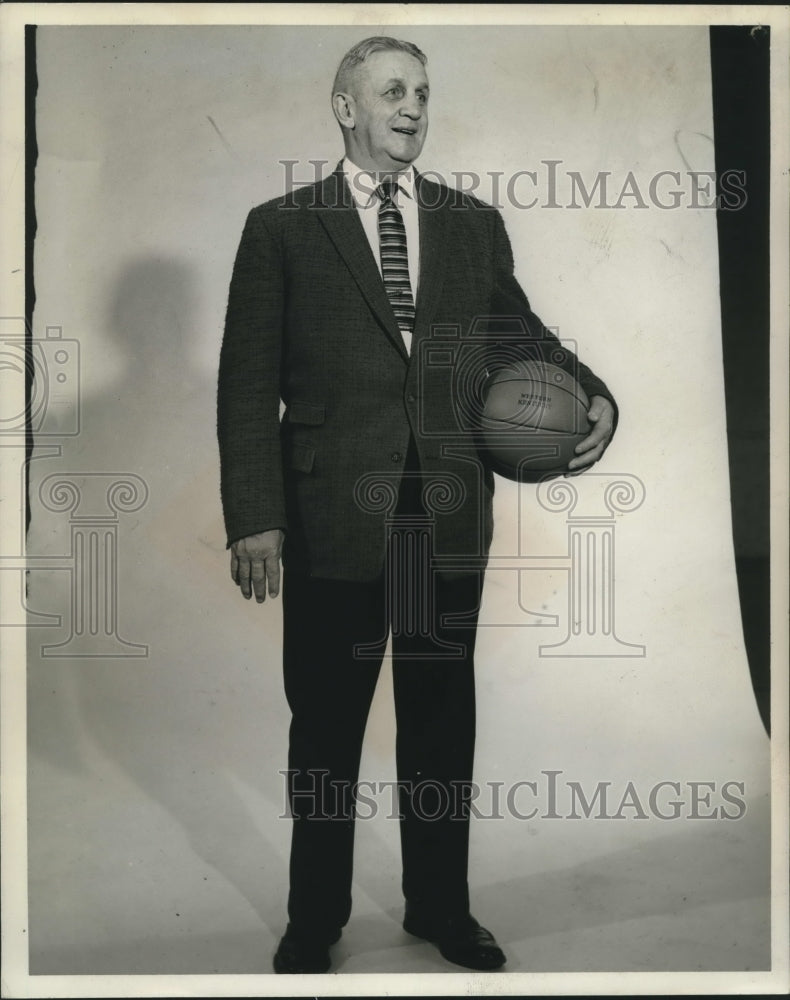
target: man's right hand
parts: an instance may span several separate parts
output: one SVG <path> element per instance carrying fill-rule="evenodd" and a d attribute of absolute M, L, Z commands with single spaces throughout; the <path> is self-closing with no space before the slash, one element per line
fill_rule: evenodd
<path fill-rule="evenodd" d="M 249 600 L 254 592 L 257 603 L 262 603 L 266 597 L 267 583 L 269 596 L 274 597 L 278 596 L 280 584 L 280 559 L 284 532 L 279 529 L 272 529 L 234 541 L 231 546 L 231 575 L 235 583 L 239 586 L 244 597 Z"/>

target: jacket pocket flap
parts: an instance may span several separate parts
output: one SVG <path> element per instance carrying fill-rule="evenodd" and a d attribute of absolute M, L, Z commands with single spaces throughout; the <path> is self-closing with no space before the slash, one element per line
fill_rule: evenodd
<path fill-rule="evenodd" d="M 319 425 L 324 423 L 325 419 L 325 408 L 323 404 L 318 404 L 295 400 L 293 400 L 288 407 L 287 412 L 287 418 L 288 422 L 310 425 Z"/>
<path fill-rule="evenodd" d="M 315 449 L 309 446 L 296 443 L 292 443 L 290 447 L 290 467 L 299 471 L 307 473 L 311 472 L 313 468 L 315 456 Z"/>

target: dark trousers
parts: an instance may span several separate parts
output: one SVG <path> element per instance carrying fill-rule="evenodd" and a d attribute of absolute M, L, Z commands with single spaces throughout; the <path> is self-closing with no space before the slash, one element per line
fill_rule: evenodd
<path fill-rule="evenodd" d="M 319 579 L 286 571 L 283 584 L 285 693 L 292 713 L 288 758 L 290 807 L 293 816 L 288 913 L 290 921 L 318 935 L 343 927 L 350 916 L 356 791 L 365 725 L 382 662 L 388 630 L 392 629 L 393 681 L 397 730 L 396 753 L 404 897 L 431 920 L 443 921 L 469 912 L 467 875 L 469 816 L 475 734 L 474 648 L 482 581 L 480 572 L 447 580 L 416 568 L 422 538 L 419 482 L 410 476 L 402 482 L 384 573 L 372 582 L 348 582 Z M 391 794 L 373 793 L 377 806 L 391 814 Z M 464 624 L 451 626 L 442 619 L 450 613 L 462 615 Z M 416 469 L 411 451 L 407 471 Z"/>

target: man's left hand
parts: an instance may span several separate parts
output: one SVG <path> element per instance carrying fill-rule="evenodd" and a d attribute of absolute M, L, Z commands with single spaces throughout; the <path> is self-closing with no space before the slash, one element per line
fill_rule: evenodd
<path fill-rule="evenodd" d="M 591 433 L 576 446 L 575 450 L 577 457 L 569 462 L 567 476 L 578 475 L 601 458 L 611 439 L 614 427 L 614 408 L 607 398 L 597 395 L 591 397 L 587 417 L 592 426 Z"/>

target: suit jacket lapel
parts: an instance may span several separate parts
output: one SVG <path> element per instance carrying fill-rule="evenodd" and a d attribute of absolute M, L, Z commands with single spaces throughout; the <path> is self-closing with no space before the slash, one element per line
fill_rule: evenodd
<path fill-rule="evenodd" d="M 323 181 L 319 194 L 320 199 L 318 216 L 339 253 L 347 265 L 367 302 L 390 338 L 405 360 L 408 356 L 398 324 L 385 290 L 384 285 L 351 195 L 345 183 L 342 171 L 337 170 Z"/>
<path fill-rule="evenodd" d="M 443 192 L 438 186 L 416 174 L 415 185 L 419 207 L 420 243 L 420 271 L 415 320 L 414 341 L 419 336 L 429 335 L 431 322 L 442 288 L 445 272 L 447 249 L 445 242 L 446 206 L 443 202 Z M 415 355 L 413 343 L 412 356 Z"/>

